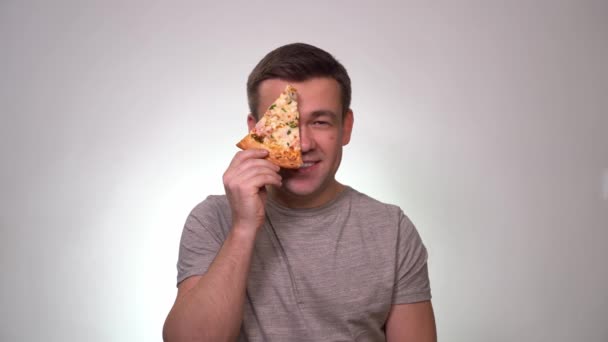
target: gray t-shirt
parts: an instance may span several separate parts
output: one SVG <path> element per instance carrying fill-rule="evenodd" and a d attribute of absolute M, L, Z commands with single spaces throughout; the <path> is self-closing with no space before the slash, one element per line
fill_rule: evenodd
<path fill-rule="evenodd" d="M 391 305 L 424 301 L 431 298 L 427 266 L 427 252 L 415 227 L 399 207 L 382 203 L 347 186 L 337 198 L 321 207 L 310 209 L 292 209 L 284 207 L 269 199 L 266 206 L 267 219 L 256 239 L 247 287 L 244 315 L 239 341 L 385 341 L 384 327 Z M 205 274 L 231 228 L 231 211 L 226 196 L 211 196 L 194 208 L 186 221 L 181 240 L 178 264 L 177 284 L 190 276 Z"/>

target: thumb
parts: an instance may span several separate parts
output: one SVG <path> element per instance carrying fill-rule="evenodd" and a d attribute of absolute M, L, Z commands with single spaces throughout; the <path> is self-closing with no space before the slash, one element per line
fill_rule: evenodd
<path fill-rule="evenodd" d="M 259 191 L 259 194 L 262 201 L 265 204 L 267 200 L 268 193 L 265 186 L 262 186 Z"/>

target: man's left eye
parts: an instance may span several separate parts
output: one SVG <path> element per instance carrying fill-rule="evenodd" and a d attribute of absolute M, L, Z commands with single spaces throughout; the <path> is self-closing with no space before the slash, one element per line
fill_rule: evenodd
<path fill-rule="evenodd" d="M 319 126 L 329 125 L 329 122 L 325 121 L 315 121 L 314 120 L 313 125 L 321 125 Z"/>

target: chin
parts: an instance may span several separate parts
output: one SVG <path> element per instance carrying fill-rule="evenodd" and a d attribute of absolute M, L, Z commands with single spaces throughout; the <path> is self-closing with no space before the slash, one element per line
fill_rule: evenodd
<path fill-rule="evenodd" d="M 283 186 L 282 190 L 287 193 L 292 195 L 301 196 L 306 196 L 310 195 L 314 193 L 316 189 L 310 188 L 311 187 L 297 186 L 290 186 L 288 185 L 284 187 Z"/>
<path fill-rule="evenodd" d="M 281 187 L 281 191 L 285 192 L 292 195 L 299 196 L 309 196 L 320 191 L 320 186 L 317 184 L 312 184 L 308 182 L 288 181 Z"/>

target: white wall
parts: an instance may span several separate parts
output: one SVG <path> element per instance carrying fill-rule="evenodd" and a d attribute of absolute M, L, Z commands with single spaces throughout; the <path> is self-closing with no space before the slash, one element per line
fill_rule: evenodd
<path fill-rule="evenodd" d="M 430 270 L 440 341 L 608 341 L 608 157 L 608 3 L 604 1 L 405 1 L 371 5 L 351 1 L 309 2 L 250 2 L 38 1 L 0 1 L 0 269 L 0 341 L 160 341 L 162 324 L 175 296 L 175 266 L 182 225 L 189 210 L 209 193 L 222 193 L 221 175 L 246 129 L 245 81 L 250 70 L 266 52 L 288 42 L 305 41 L 327 49 L 343 62 L 351 73 L 356 121 L 353 142 L 347 147 L 339 179 L 379 199 L 401 205 L 417 225 L 430 252 Z"/>

